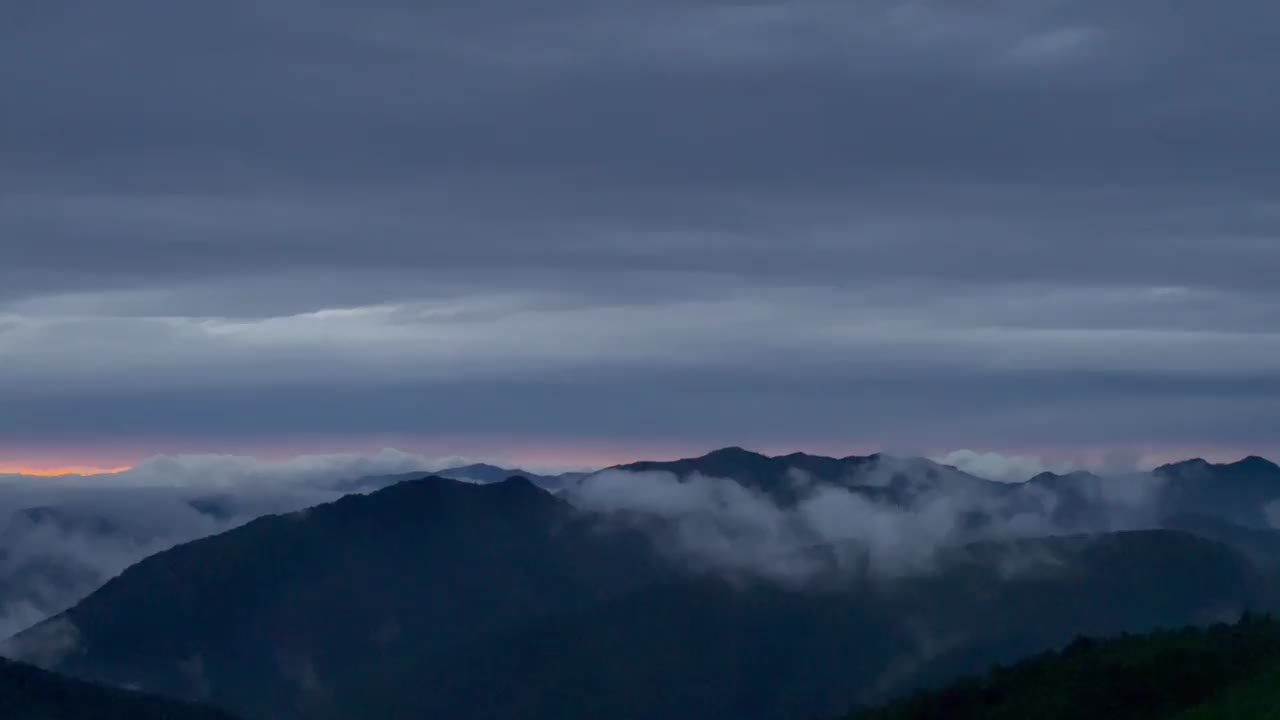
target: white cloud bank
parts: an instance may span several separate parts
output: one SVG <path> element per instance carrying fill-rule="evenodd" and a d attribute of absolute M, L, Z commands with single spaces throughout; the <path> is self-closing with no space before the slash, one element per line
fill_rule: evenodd
<path fill-rule="evenodd" d="M 858 572 L 885 579 L 935 570 L 940 552 L 970 542 L 1151 526 L 1161 485 L 1151 476 L 1130 476 L 1079 489 L 1092 509 L 1083 517 L 1065 517 L 1057 513 L 1065 497 L 1042 486 L 985 486 L 949 480 L 934 482 L 918 472 L 920 463 L 903 462 L 894 470 L 904 474 L 897 493 L 875 479 L 848 487 L 831 484 L 797 483 L 798 497 L 794 503 L 783 503 L 729 479 L 693 475 L 681 478 L 666 472 L 607 471 L 590 477 L 567 496 L 577 507 L 610 514 L 651 530 L 660 546 L 675 558 L 699 568 L 746 574 L 789 583 L 803 583 L 834 573 Z"/>
<path fill-rule="evenodd" d="M 1056 463 L 1048 464 L 1038 457 L 1017 455 L 1005 455 L 993 452 L 979 452 L 961 448 L 936 459 L 939 463 L 953 466 L 962 471 L 997 482 L 1022 482 L 1044 472 L 1066 473 L 1078 468 L 1066 463 Z"/>

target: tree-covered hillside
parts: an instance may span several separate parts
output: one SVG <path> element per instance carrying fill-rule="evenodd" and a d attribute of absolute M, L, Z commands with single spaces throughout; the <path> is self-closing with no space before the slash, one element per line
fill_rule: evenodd
<path fill-rule="evenodd" d="M 941 689 L 922 691 L 882 708 L 853 711 L 846 720 L 1078 720 L 1240 720 L 1280 718 L 1280 623 L 1271 618 L 1245 615 L 1237 624 L 1161 631 L 1143 635 L 1124 635 L 1110 640 L 1079 639 L 1059 651 L 1042 654 L 1008 667 L 998 667 L 982 677 L 970 678 Z"/>

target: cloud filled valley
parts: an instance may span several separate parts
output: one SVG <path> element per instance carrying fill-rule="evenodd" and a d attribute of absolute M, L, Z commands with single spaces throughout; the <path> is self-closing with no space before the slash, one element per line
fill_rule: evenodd
<path fill-rule="evenodd" d="M 448 460 L 430 460 L 394 450 L 371 455 L 306 456 L 277 462 L 230 456 L 156 456 L 124 472 L 109 475 L 45 477 L 0 475 L 0 635 L 6 637 L 68 607 L 135 562 L 174 545 L 228 530 L 265 514 L 289 512 L 340 498 L 339 483 L 361 477 L 387 475 L 462 464 Z"/>
<path fill-rule="evenodd" d="M 692 461 L 621 466 L 592 474 L 540 475 L 514 470 L 553 490 L 579 510 L 621 526 L 643 529 L 666 557 L 680 567 L 798 587 L 852 575 L 887 579 L 936 573 L 941 558 L 970 543 L 1158 527 L 1171 510 L 1166 504 L 1166 475 L 1133 472 L 1105 478 L 1083 471 L 1008 482 L 1004 467 L 1029 467 L 1025 458 L 985 457 L 1005 483 L 988 480 L 927 459 L 877 456 L 839 460 L 798 454 L 774 458 L 729 448 Z M 435 471 L 468 482 L 493 482 L 513 473 L 490 465 L 468 465 L 460 458 L 434 459 L 388 450 L 372 455 L 307 456 L 275 462 L 228 456 L 158 456 L 116 475 L 49 478 L 6 476 L 0 485 L 0 632 L 6 637 L 68 607 L 135 562 L 181 543 L 224 532 L 264 515 L 291 512 Z M 1263 526 L 1271 518 L 1263 498 L 1263 512 L 1248 521 Z"/>
<path fill-rule="evenodd" d="M 803 586 L 812 579 L 855 572 L 885 579 L 934 572 L 940 554 L 976 542 L 1149 528 L 1160 525 L 1162 477 L 1136 473 L 1104 479 L 1087 473 L 1065 476 L 1042 475 L 1021 483 L 995 483 L 922 458 L 906 459 L 881 456 L 829 461 L 839 469 L 823 477 L 801 468 L 815 458 L 799 456 L 799 467 L 787 464 L 787 458 L 767 459 L 734 448 L 709 455 L 738 455 L 749 478 L 755 472 L 750 465 L 770 461 L 779 466 L 762 486 L 731 475 L 716 478 L 696 472 L 681 476 L 669 471 L 611 469 L 591 476 L 565 494 L 578 507 L 651 528 L 659 546 L 678 561 L 706 569 L 740 573 Z"/>
<path fill-rule="evenodd" d="M 394 451 L 264 462 L 236 457 L 157 457 L 119 475 L 8 479 L 3 483 L 5 545 L 0 561 L 6 655 L 83 679 L 216 704 L 250 718 L 336 719 L 367 711 L 381 717 L 671 717 L 722 715 L 749 696 L 751 663 L 784 657 L 769 693 L 751 706 L 752 717 L 788 719 L 797 707 L 821 716 L 1068 640 L 1073 633 L 1139 630 L 1161 623 L 1204 623 L 1260 606 L 1280 606 L 1280 531 L 1271 528 L 1280 491 L 1280 468 L 1257 456 L 1218 466 L 1199 459 L 1117 475 L 1042 472 L 1015 483 L 1006 468 L 1042 468 L 1021 458 L 981 457 L 993 480 L 924 457 L 764 455 L 733 447 L 682 460 L 633 462 L 592 473 L 537 474 L 455 459 L 434 460 Z M 670 693 L 637 702 L 626 693 L 637 675 L 676 672 Z M 577 682 L 597 705 L 556 692 Z M 971 618 L 999 612 L 1000 621 L 976 627 Z M 492 694 L 494 683 L 520 689 L 517 695 Z M 683 694 L 703 685 L 717 690 L 694 697 Z M 615 644 L 632 649 L 617 663 Z"/>

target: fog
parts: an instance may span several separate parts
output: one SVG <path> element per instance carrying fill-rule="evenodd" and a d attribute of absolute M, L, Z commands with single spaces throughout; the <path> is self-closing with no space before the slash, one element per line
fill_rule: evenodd
<path fill-rule="evenodd" d="M 694 474 L 682 478 L 667 472 L 606 471 L 587 478 L 567 496 L 575 505 L 648 530 L 668 557 L 694 568 L 746 575 L 793 584 L 854 572 L 885 580 L 934 571 L 944 551 L 977 542 L 1157 527 L 1163 481 L 1154 475 L 1133 473 L 1106 478 L 1081 473 L 1067 477 L 1057 486 L 1026 482 L 1019 484 L 985 481 L 956 472 L 938 479 L 926 476 L 927 461 L 901 460 L 879 464 L 875 469 L 839 483 L 819 481 L 793 470 L 794 502 L 746 487 L 735 480 Z"/>
<path fill-rule="evenodd" d="M 146 459 L 130 470 L 114 474 L 51 477 L 0 475 L 0 639 L 64 610 L 137 561 L 175 545 L 228 530 L 265 514 L 289 512 L 336 499 L 344 493 L 340 486 L 360 477 L 427 471 L 466 462 L 464 458 L 430 459 L 392 449 L 372 454 L 307 455 L 280 461 L 223 455 L 159 456 Z"/>
<path fill-rule="evenodd" d="M 582 511 L 649 532 L 656 546 L 674 562 L 689 568 L 801 587 L 822 579 L 855 577 L 888 580 L 936 572 L 951 550 L 983 542 L 1156 527 L 1160 524 L 1166 481 L 1155 474 L 1130 472 L 1103 477 L 1084 472 L 1019 479 L 1016 472 L 1042 471 L 1045 465 L 1034 459 L 965 453 L 948 455 L 982 467 L 986 478 L 926 459 L 882 456 L 847 461 L 802 457 L 840 471 L 823 477 L 791 465 L 789 458 L 769 458 L 738 451 L 778 472 L 765 483 L 747 478 L 610 469 L 576 480 L 559 495 Z M 465 458 L 428 458 L 392 450 L 369 455 L 315 455 L 274 462 L 235 456 L 158 456 L 119 474 L 52 478 L 0 477 L 0 638 L 9 636 L 67 608 L 140 559 L 178 544 L 228 530 L 265 514 L 290 512 L 333 500 L 350 490 L 372 491 L 407 474 L 436 471 L 468 462 Z M 1013 574 L 1054 560 L 1020 543 L 1001 569 Z M 49 647 L 65 646 L 68 633 L 58 632 Z"/>

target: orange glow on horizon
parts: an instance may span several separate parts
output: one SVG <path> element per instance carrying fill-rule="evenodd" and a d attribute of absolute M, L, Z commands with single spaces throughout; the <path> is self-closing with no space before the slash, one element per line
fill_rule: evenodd
<path fill-rule="evenodd" d="M 127 466 L 110 468 L 86 466 L 45 466 L 41 467 L 0 465 L 0 475 L 21 475 L 45 477 L 52 477 L 74 475 L 90 475 L 119 473 L 131 469 Z"/>
<path fill-rule="evenodd" d="M 227 454 L 254 457 L 264 462 L 281 462 L 309 454 L 374 454 L 387 447 L 422 456 L 427 461 L 485 462 L 535 472 L 597 469 L 642 460 L 671 460 L 695 457 L 732 442 L 579 441 L 511 439 L 477 442 L 462 438 L 441 438 L 426 442 L 412 438 L 382 438 L 371 441 L 341 443 L 337 448 L 327 448 L 323 442 L 295 442 L 276 447 L 258 446 L 205 447 L 194 445 L 158 448 L 153 454 L 180 456 L 190 454 Z M 15 475 L 42 477 L 106 475 L 126 472 L 152 455 L 148 452 L 120 448 L 23 451 L 0 448 L 0 476 Z M 1280 460 L 1280 447 L 1248 449 L 1202 446 L 1181 448 L 1165 447 L 1137 447 L 1119 454 L 1141 470 L 1200 456 L 1213 463 L 1230 463 L 1251 454 Z M 981 448 L 1004 456 L 1023 456 L 1078 467 L 1102 466 L 1114 447 L 1095 448 L 1085 451 L 1057 448 Z M 825 443 L 807 446 L 741 443 L 742 447 L 769 455 L 784 455 L 797 450 L 836 457 L 871 454 L 880 450 L 873 445 Z M 900 453 L 940 458 L 946 454 L 928 446 Z"/>

